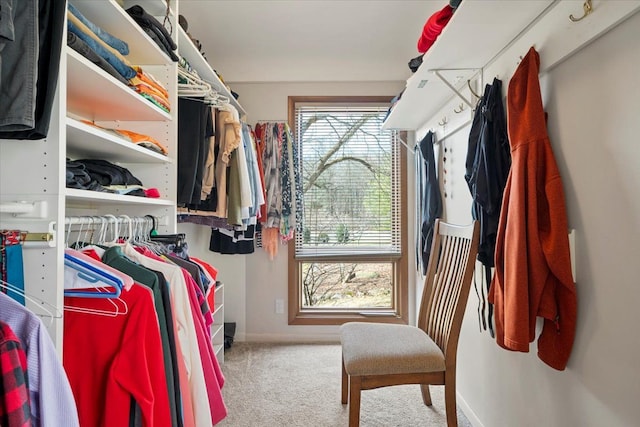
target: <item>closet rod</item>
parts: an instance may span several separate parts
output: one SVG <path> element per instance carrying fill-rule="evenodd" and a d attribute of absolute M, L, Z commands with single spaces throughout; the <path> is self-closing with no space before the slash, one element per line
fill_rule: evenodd
<path fill-rule="evenodd" d="M 148 220 L 155 219 L 155 223 L 160 226 L 164 226 L 168 225 L 168 217 L 166 216 L 155 217 L 147 216 L 138 216 L 116 215 L 102 215 L 98 216 L 75 216 L 65 217 L 65 225 L 92 225 L 109 224 L 122 223 L 127 221 Z"/>

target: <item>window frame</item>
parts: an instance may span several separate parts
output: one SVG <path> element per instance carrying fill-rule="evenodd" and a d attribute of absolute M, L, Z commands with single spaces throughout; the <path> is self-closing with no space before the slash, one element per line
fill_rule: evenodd
<path fill-rule="evenodd" d="M 401 251 L 400 256 L 378 255 L 361 255 L 314 258 L 314 257 L 295 258 L 296 249 L 294 239 L 288 244 L 288 325 L 338 325 L 351 321 L 370 321 L 390 323 L 408 324 L 408 289 L 407 212 L 407 152 L 405 147 L 402 143 L 399 147 L 400 183 L 400 229 Z M 337 308 L 329 309 L 325 308 L 311 309 L 302 309 L 302 293 L 300 279 L 302 262 L 324 261 L 328 262 L 344 260 L 362 262 L 368 261 L 381 262 L 391 262 L 393 266 L 394 287 L 393 296 L 393 310 L 377 309 L 364 310 Z M 389 96 L 288 96 L 288 121 L 295 141 L 296 124 L 295 109 L 297 103 L 325 103 L 329 104 L 346 103 L 390 103 L 393 98 Z M 399 137 L 406 140 L 406 132 L 401 132 Z"/>

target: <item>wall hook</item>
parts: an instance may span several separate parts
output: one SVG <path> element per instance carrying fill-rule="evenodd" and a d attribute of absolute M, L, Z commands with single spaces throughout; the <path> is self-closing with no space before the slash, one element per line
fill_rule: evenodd
<path fill-rule="evenodd" d="M 476 98 L 480 99 L 482 97 L 476 93 L 472 87 L 469 79 L 468 78 L 467 83 L 468 87 L 470 91 Z"/>
<path fill-rule="evenodd" d="M 593 12 L 592 1 L 590 0 L 586 0 L 583 5 L 583 9 L 584 11 L 583 16 L 582 16 L 578 18 L 574 17 L 572 13 L 569 17 L 570 21 L 576 22 L 580 21 Z"/>
<path fill-rule="evenodd" d="M 438 125 L 443 126 L 445 126 L 448 122 L 448 120 L 446 116 L 444 116 L 441 121 L 438 122 Z"/>
<path fill-rule="evenodd" d="M 454 112 L 456 113 L 460 113 L 464 111 L 465 107 L 464 109 L 464 104 L 462 103 L 460 103 L 458 107 L 459 108 L 454 108 Z"/>

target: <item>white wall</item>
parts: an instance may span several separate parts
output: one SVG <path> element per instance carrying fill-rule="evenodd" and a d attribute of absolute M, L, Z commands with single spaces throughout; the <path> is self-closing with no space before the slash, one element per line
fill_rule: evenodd
<path fill-rule="evenodd" d="M 180 231 L 188 232 L 191 253 L 211 261 L 220 271 L 221 280 L 225 283 L 225 322 L 237 322 L 236 341 L 303 341 L 338 340 L 337 326 L 288 326 L 286 314 L 275 314 L 275 299 L 283 299 L 286 307 L 288 298 L 287 271 L 287 246 L 280 246 L 277 256 L 272 262 L 262 249 L 257 249 L 253 255 L 220 255 L 208 251 L 209 233 L 207 227 L 183 224 L 178 227 Z M 288 96 L 385 95 L 395 96 L 404 86 L 404 82 L 376 82 L 358 83 L 230 83 L 234 91 L 240 95 L 239 101 L 248 113 L 247 122 L 253 125 L 259 121 L 287 121 Z"/>
<path fill-rule="evenodd" d="M 636 329 L 640 323 L 639 302 L 640 252 L 640 129 L 639 112 L 640 86 L 637 82 L 640 65 L 640 14 L 636 15 L 541 77 L 545 108 L 549 115 L 549 135 L 563 180 L 570 228 L 577 230 L 575 252 L 578 300 L 578 322 L 574 348 L 566 370 L 559 373 L 537 359 L 535 343 L 531 345 L 530 353 L 514 353 L 499 348 L 487 333 L 478 333 L 477 300 L 472 290 L 461 334 L 458 363 L 458 396 L 468 416 L 476 426 L 640 426 L 640 335 Z M 447 145 L 455 147 L 449 163 L 454 176 L 454 198 L 445 201 L 448 220 L 465 223 L 470 220 L 470 199 L 463 180 L 468 128 L 447 140 Z M 505 90 L 508 82 L 502 77 Z"/>

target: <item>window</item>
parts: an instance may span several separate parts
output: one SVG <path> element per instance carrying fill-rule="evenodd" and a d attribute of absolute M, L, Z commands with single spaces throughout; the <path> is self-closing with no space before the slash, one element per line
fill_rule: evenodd
<path fill-rule="evenodd" d="M 375 317 L 377 321 L 407 323 L 406 213 L 402 211 L 406 197 L 406 153 L 395 132 L 383 131 L 381 127 L 389 104 L 389 98 L 375 97 L 289 97 L 289 119 L 298 149 L 303 187 L 302 233 L 296 233 L 295 244 L 289 244 L 289 324 L 335 324 Z"/>

